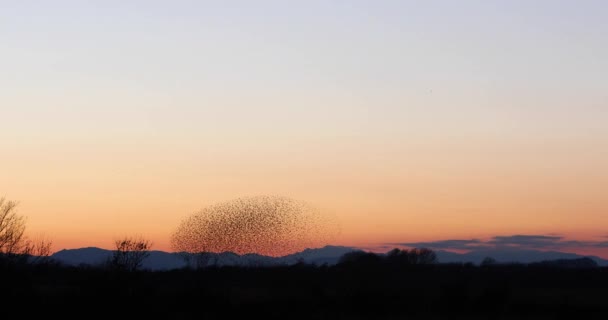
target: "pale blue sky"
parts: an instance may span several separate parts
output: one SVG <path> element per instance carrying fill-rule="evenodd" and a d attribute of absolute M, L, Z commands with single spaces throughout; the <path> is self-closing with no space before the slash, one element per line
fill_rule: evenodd
<path fill-rule="evenodd" d="M 220 126 L 255 120 L 263 124 L 289 123 L 286 129 L 297 128 L 308 131 L 308 125 L 329 121 L 317 134 L 337 125 L 348 131 L 365 124 L 379 130 L 400 123 L 415 125 L 436 120 L 469 126 L 482 126 L 484 122 L 511 116 L 516 120 L 551 118 L 559 122 L 581 119 L 581 126 L 588 126 L 587 121 L 606 120 L 608 53 L 608 6 L 605 1 L 3 1 L 0 5 L 0 35 L 2 104 L 10 116 L 33 122 L 38 114 L 54 118 L 60 123 L 81 116 L 83 122 L 119 123 L 122 116 L 129 126 L 146 126 L 150 123 L 138 121 L 142 117 L 156 124 L 160 121 L 204 121 L 216 117 Z M 93 116 L 81 111 L 103 107 L 106 111 L 93 111 Z M 534 121 L 533 126 L 544 126 L 543 121 Z"/>

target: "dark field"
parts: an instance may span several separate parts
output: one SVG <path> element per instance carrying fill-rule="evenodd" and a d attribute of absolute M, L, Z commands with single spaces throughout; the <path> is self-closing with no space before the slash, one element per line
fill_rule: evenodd
<path fill-rule="evenodd" d="M 18 315 L 39 316 L 56 316 L 90 318 L 106 317 L 119 318 L 130 316 L 178 319 L 182 318 L 213 319 L 232 317 L 272 319 L 427 319 L 461 318 L 472 319 L 606 319 L 608 315 L 608 268 L 574 269 L 517 265 L 478 266 L 437 264 L 428 266 L 400 266 L 380 265 L 372 266 L 342 265 L 327 267 L 297 266 L 264 268 L 240 268 L 232 267 L 160 272 L 120 272 L 88 267 L 64 267 L 49 265 L 4 266 L 0 276 L 3 309 Z"/>

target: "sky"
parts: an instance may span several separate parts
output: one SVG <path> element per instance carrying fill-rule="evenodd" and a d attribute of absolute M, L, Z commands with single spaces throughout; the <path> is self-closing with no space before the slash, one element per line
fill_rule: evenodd
<path fill-rule="evenodd" d="M 19 201 L 19 213 L 27 217 L 28 234 L 42 234 L 51 239 L 55 250 L 92 246 L 107 248 L 120 236 L 138 234 L 149 238 L 157 250 L 170 250 L 170 236 L 184 218 L 206 206 L 240 197 L 277 194 L 308 202 L 340 222 L 340 234 L 335 244 L 370 247 L 396 243 L 429 243 L 434 241 L 491 239 L 516 235 L 556 240 L 542 248 L 589 252 L 608 258 L 608 249 L 600 245 L 608 239 L 608 27 L 608 1 L 387 1 L 179 1 L 20 1 L 0 0 L 0 196 Z"/>

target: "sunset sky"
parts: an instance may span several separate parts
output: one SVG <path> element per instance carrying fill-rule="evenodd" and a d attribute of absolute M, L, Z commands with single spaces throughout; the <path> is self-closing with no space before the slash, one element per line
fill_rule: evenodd
<path fill-rule="evenodd" d="M 516 235 L 545 236 L 558 242 L 546 247 L 608 256 L 608 215 L 608 1 L 326 1 L 0 1 L 0 197 L 19 201 L 19 213 L 27 217 L 28 233 L 52 238 L 54 250 L 92 246 L 109 248 L 119 236 L 139 234 L 151 239 L 156 250 L 170 250 L 169 237 L 183 218 L 206 206 L 244 196 L 279 195 L 305 201 L 340 220 L 340 235 L 335 244 L 375 248 L 400 243 L 479 239 L 492 242 L 495 237 Z"/>

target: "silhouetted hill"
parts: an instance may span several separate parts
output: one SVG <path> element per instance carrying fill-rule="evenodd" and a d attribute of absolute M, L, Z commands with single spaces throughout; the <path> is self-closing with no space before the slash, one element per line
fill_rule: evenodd
<path fill-rule="evenodd" d="M 99 248 L 95 247 L 85 247 L 87 248 L 71 249 L 67 249 L 61 250 L 55 253 L 51 257 L 52 259 L 67 265 L 99 265 L 103 263 L 109 259 L 112 255 L 112 251 Z"/>
<path fill-rule="evenodd" d="M 281 261 L 287 264 L 293 264 L 301 261 L 301 262 L 318 265 L 328 264 L 329 265 L 333 265 L 337 263 L 340 258 L 345 254 L 351 252 L 359 250 L 351 247 L 337 246 L 324 246 L 326 247 L 315 249 L 305 249 L 304 251 L 293 254 L 280 258 L 280 262 Z"/>
<path fill-rule="evenodd" d="M 318 265 L 327 264 L 334 265 L 343 254 L 356 250 L 350 247 L 332 246 L 327 246 L 322 248 L 309 249 L 283 257 L 272 257 L 255 254 L 251 254 L 239 255 L 231 252 L 217 253 L 210 253 L 206 256 L 207 264 L 215 266 L 256 266 L 291 265 L 301 262 Z M 81 265 L 99 266 L 108 260 L 112 255 L 112 250 L 108 250 L 92 247 L 86 248 L 62 250 L 52 255 L 51 258 L 61 263 L 74 266 Z M 160 251 L 151 251 L 149 257 L 144 260 L 143 268 L 150 270 L 168 270 L 186 267 L 186 262 L 184 258 L 185 253 L 171 253 Z"/>
<path fill-rule="evenodd" d="M 598 263 L 590 258 L 586 257 L 585 258 L 571 259 L 563 259 L 544 261 L 539 262 L 530 264 L 531 266 L 535 266 L 557 268 L 579 269 L 583 269 L 598 268 Z"/>
<path fill-rule="evenodd" d="M 325 264 L 334 265 L 346 253 L 359 250 L 355 248 L 340 246 L 327 246 L 322 248 L 309 249 L 282 257 L 271 257 L 254 254 L 239 255 L 231 252 L 217 253 L 210 253 L 207 257 L 207 264 L 215 266 L 245 266 L 250 267 L 284 265 L 291 265 L 302 262 L 308 264 L 321 265 Z M 608 260 L 593 256 L 587 257 L 571 253 L 550 251 L 502 249 L 503 250 L 479 250 L 462 254 L 445 251 L 436 251 L 440 263 L 470 263 L 479 264 L 485 257 L 493 257 L 497 263 L 539 263 L 543 261 L 569 260 L 586 258 L 602 266 L 608 266 Z M 62 250 L 52 255 L 53 259 L 63 264 L 75 266 L 83 264 L 95 266 L 103 263 L 111 257 L 113 251 L 93 247 L 76 249 Z M 186 266 L 183 253 L 171 253 L 160 251 L 151 251 L 149 257 L 144 261 L 143 268 L 150 270 L 168 270 L 182 268 Z"/>
<path fill-rule="evenodd" d="M 485 257 L 489 257 L 493 258 L 499 263 L 522 263 L 526 264 L 552 260 L 558 260 L 562 259 L 567 260 L 584 258 L 586 257 L 578 254 L 553 251 L 525 250 L 519 249 L 486 249 L 482 250 L 476 250 L 466 253 L 461 254 L 447 251 L 436 251 L 439 261 L 443 263 L 462 262 L 470 262 L 476 264 L 481 263 Z M 587 257 L 591 259 L 601 266 L 608 266 L 608 260 L 593 256 Z"/>

